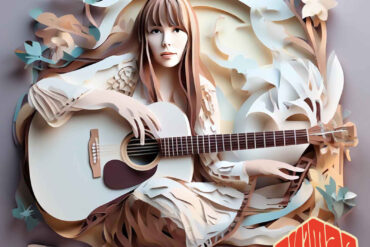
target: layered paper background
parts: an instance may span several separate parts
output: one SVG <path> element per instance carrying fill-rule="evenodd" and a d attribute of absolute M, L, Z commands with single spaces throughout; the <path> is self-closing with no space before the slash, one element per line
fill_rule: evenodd
<path fill-rule="evenodd" d="M 0 234 L 3 244 L 10 246 L 24 246 L 29 243 L 41 243 L 58 246 L 76 246 L 75 242 L 70 243 L 66 240 L 60 238 L 44 225 L 37 227 L 33 232 L 27 232 L 23 223 L 17 221 L 11 217 L 11 209 L 15 207 L 14 194 L 19 178 L 19 171 L 17 151 L 12 143 L 11 134 L 11 120 L 15 104 L 19 96 L 28 90 L 29 74 L 23 70 L 23 65 L 15 57 L 13 51 L 20 44 L 31 37 L 31 27 L 26 24 L 31 22 L 27 12 L 32 8 L 39 7 L 47 11 L 53 11 L 60 15 L 67 13 L 79 13 L 82 9 L 82 5 L 78 3 L 65 3 L 65 1 L 57 1 L 49 2 L 39 1 L 25 2 L 18 0 L 11 3 L 3 3 L 1 19 L 3 24 L 1 28 L 2 32 L 1 67 L 1 82 L 0 86 L 1 102 L 1 155 L 2 159 L 1 166 L 1 212 Z M 341 62 L 345 75 L 345 87 L 342 99 L 343 109 L 349 109 L 352 113 L 350 119 L 357 124 L 360 144 L 357 148 L 353 149 L 351 154 L 352 160 L 351 164 L 345 166 L 345 185 L 358 195 L 357 208 L 339 223 L 342 228 L 358 237 L 360 244 L 365 244 L 370 241 L 369 236 L 366 236 L 366 226 L 370 225 L 368 211 L 369 199 L 367 192 L 370 186 L 368 176 L 370 172 L 366 151 L 370 137 L 366 128 L 369 119 L 368 98 L 369 87 L 367 80 L 367 73 L 370 68 L 367 58 L 370 34 L 366 25 L 365 11 L 369 4 L 359 3 L 354 4 L 349 2 L 339 1 L 339 6 L 332 11 L 328 22 L 329 44 L 328 51 L 335 50 Z"/>

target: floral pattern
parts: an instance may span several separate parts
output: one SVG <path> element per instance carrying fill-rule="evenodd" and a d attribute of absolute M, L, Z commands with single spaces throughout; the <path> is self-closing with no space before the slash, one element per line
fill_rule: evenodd
<path fill-rule="evenodd" d="M 130 96 L 132 95 L 136 86 L 138 79 L 139 78 L 137 65 L 135 60 L 130 60 L 128 61 L 124 61 L 118 65 L 118 73 L 107 81 L 108 87 L 107 89 L 114 90 Z"/>

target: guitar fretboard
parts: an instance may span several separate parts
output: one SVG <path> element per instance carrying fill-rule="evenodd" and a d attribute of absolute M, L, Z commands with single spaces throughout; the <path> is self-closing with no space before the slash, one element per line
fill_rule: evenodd
<path fill-rule="evenodd" d="M 309 142 L 307 129 L 301 129 L 297 130 L 288 130 L 276 131 L 254 132 L 248 133 L 226 134 L 206 135 L 175 137 L 159 138 L 160 146 L 160 151 L 161 155 L 166 157 L 177 156 L 205 153 L 215 153 L 229 151 L 262 148 L 275 147 L 293 145 L 305 144 Z"/>

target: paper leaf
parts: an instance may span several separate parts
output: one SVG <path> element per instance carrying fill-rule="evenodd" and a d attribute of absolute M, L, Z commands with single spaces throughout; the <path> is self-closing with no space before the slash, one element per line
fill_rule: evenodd
<path fill-rule="evenodd" d="M 96 41 L 98 41 L 100 38 L 100 32 L 98 28 L 94 26 L 90 26 L 89 29 L 89 34 L 93 35 Z"/>
<path fill-rule="evenodd" d="M 83 0 L 83 2 L 88 4 L 92 4 L 103 1 L 101 0 Z"/>
<path fill-rule="evenodd" d="M 330 176 L 330 181 L 328 185 L 325 185 L 325 189 L 327 194 L 329 195 L 336 194 L 336 184 L 335 180 L 331 177 Z"/>
<path fill-rule="evenodd" d="M 327 77 L 325 97 L 324 104 L 324 111 L 322 115 L 322 122 L 325 123 L 329 122 L 334 116 L 336 111 L 342 94 L 344 83 L 344 75 L 343 70 L 339 61 L 334 51 L 330 56 L 327 63 Z"/>
<path fill-rule="evenodd" d="M 333 205 L 334 213 L 336 218 L 339 218 L 343 216 L 344 212 L 344 206 L 343 202 L 334 202 Z"/>
<path fill-rule="evenodd" d="M 344 199 L 345 200 L 350 200 L 355 198 L 358 196 L 354 193 L 349 191 L 345 194 Z"/>
<path fill-rule="evenodd" d="M 16 50 L 15 53 L 17 57 L 21 59 L 24 63 L 28 63 L 26 62 L 28 61 L 27 54 L 22 51 L 20 51 Z"/>
<path fill-rule="evenodd" d="M 332 213 L 333 211 L 333 204 L 331 196 L 329 195 L 323 190 L 319 187 L 316 187 L 316 188 L 321 194 L 324 198 L 326 202 L 328 208 Z"/>
<path fill-rule="evenodd" d="M 33 208 L 32 210 L 32 205 L 31 205 L 26 208 L 21 198 L 20 198 L 17 193 L 15 197 L 16 201 L 17 207 L 12 210 L 12 214 L 14 218 L 24 220 L 26 224 L 27 228 L 27 230 L 31 230 L 39 223 L 38 219 L 34 218 L 33 215 L 35 214 Z"/>
<path fill-rule="evenodd" d="M 120 0 L 83 0 L 83 2 L 96 7 L 108 7 L 118 2 Z"/>
<path fill-rule="evenodd" d="M 33 19 L 37 19 L 38 16 L 44 12 L 40 9 L 38 8 L 35 9 L 32 9 L 29 13 L 29 14 Z"/>
<path fill-rule="evenodd" d="M 340 199 L 340 201 L 344 200 L 345 195 L 349 192 L 349 189 L 346 187 L 341 187 L 338 192 L 337 200 L 339 201 Z"/>
<path fill-rule="evenodd" d="M 35 41 L 31 41 L 30 43 L 32 44 L 29 44 L 29 42 L 25 42 L 24 44 L 26 52 L 30 55 L 37 56 L 41 56 L 42 50 L 40 43 Z"/>
<path fill-rule="evenodd" d="M 255 8 L 260 10 L 263 14 L 265 18 L 271 21 L 280 21 L 288 19 L 294 16 L 289 7 L 285 2 L 284 0 L 239 0 L 243 3 L 252 8 Z"/>
<path fill-rule="evenodd" d="M 256 9 L 251 9 L 251 22 L 253 30 L 259 40 L 268 48 L 273 51 L 281 50 L 284 46 L 288 37 L 288 35 L 283 27 L 273 22 L 266 19 L 263 15 L 260 10 Z"/>

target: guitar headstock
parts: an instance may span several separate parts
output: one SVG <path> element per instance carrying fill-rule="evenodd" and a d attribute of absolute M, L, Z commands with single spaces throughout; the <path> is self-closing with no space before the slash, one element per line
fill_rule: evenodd
<path fill-rule="evenodd" d="M 358 145 L 357 131 L 356 127 L 351 121 L 339 127 L 336 127 L 334 122 L 330 122 L 327 124 L 322 124 L 313 127 L 309 129 L 309 142 L 315 145 L 326 144 L 330 144 L 336 146 L 341 144 L 347 147 L 352 147 Z"/>

